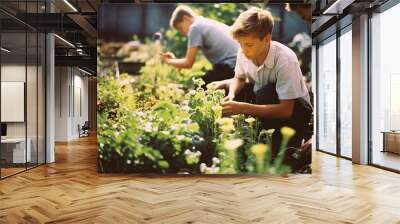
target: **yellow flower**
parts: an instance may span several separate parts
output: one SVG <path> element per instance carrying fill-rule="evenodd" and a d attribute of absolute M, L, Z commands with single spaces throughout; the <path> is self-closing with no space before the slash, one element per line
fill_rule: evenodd
<path fill-rule="evenodd" d="M 267 150 L 267 146 L 264 144 L 256 144 L 251 147 L 251 151 L 254 155 L 258 156 L 263 155 L 265 154 Z"/>
<path fill-rule="evenodd" d="M 235 130 L 234 124 L 234 120 L 231 118 L 220 118 L 220 120 L 219 118 L 217 122 L 220 126 L 220 129 L 224 132 L 229 132 Z"/>
<path fill-rule="evenodd" d="M 199 125 L 196 123 L 192 123 L 187 126 L 187 127 L 190 132 L 195 132 L 199 131 Z"/>
<path fill-rule="evenodd" d="M 256 121 L 255 118 L 251 117 L 247 118 L 244 120 L 251 125 L 252 124 Z"/>
<path fill-rule="evenodd" d="M 288 139 L 289 139 L 295 134 L 295 130 L 289 127 L 283 127 L 282 126 L 281 131 L 283 138 Z"/>
<path fill-rule="evenodd" d="M 220 127 L 223 132 L 229 132 L 235 130 L 235 129 L 234 125 L 225 125 Z"/>
<path fill-rule="evenodd" d="M 269 146 L 264 144 L 256 144 L 251 147 L 251 151 L 256 157 L 257 168 L 257 172 L 261 174 L 262 173 L 264 173 L 264 167 L 265 169 L 264 163 L 264 159 Z"/>
<path fill-rule="evenodd" d="M 221 126 L 228 125 L 233 125 L 234 120 L 231 118 L 220 118 L 219 120 L 218 118 L 218 122 L 217 120 L 218 124 L 220 124 Z"/>
<path fill-rule="evenodd" d="M 234 140 L 229 140 L 224 143 L 224 148 L 228 150 L 234 150 L 241 146 L 243 144 L 243 140 L 241 139 L 232 139 Z"/>

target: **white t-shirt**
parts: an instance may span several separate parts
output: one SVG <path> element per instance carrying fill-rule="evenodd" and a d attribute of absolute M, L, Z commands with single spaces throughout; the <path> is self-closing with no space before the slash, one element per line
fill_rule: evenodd
<path fill-rule="evenodd" d="M 252 60 L 247 59 L 242 52 L 240 48 L 238 52 L 235 69 L 235 77 L 243 79 L 248 78 L 250 82 L 254 83 L 254 92 L 255 92 L 265 85 L 271 83 L 276 83 L 276 90 L 280 100 L 303 98 L 308 102 L 310 102 L 308 91 L 304 81 L 297 57 L 295 53 L 291 49 L 280 43 L 273 40 L 270 44 L 270 48 L 267 56 L 263 64 L 260 66 L 255 65 Z"/>

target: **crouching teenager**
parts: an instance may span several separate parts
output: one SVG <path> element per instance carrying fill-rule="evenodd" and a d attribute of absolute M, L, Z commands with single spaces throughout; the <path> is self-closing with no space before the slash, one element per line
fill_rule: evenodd
<path fill-rule="evenodd" d="M 222 104 L 223 108 L 223 114 L 227 115 L 242 114 L 248 114 L 259 118 L 263 129 L 273 129 L 280 130 L 281 127 L 288 126 L 292 128 L 297 132 L 287 145 L 290 147 L 300 148 L 303 141 L 309 140 L 310 136 L 310 123 L 312 116 L 312 108 L 308 91 L 304 82 L 296 54 L 290 49 L 282 44 L 271 39 L 274 22 L 270 12 L 257 8 L 252 8 L 240 14 L 232 27 L 232 33 L 234 38 L 239 42 L 240 48 L 237 55 L 235 70 L 235 75 L 230 84 L 229 89 L 229 93 Z M 282 137 L 279 131 L 275 131 L 273 135 L 272 144 L 272 159 L 276 156 L 278 152 Z M 248 100 L 248 102 L 239 102 L 238 98 L 248 86 L 247 82 L 251 84 L 253 92 L 253 100 Z M 221 82 L 216 86 L 223 88 Z M 309 160 L 311 163 L 311 154 Z"/>
<path fill-rule="evenodd" d="M 180 34 L 188 37 L 188 44 L 186 56 L 183 58 L 175 58 L 175 55 L 171 52 L 167 52 L 163 54 L 162 60 L 166 63 L 179 68 L 192 68 L 196 58 L 196 52 L 200 49 L 204 54 L 204 55 L 213 65 L 212 69 L 206 72 L 202 78 L 206 85 L 214 81 L 228 79 L 234 77 L 234 68 L 236 61 L 236 56 L 239 46 L 237 42 L 231 37 L 229 27 L 223 23 L 196 15 L 189 7 L 181 5 L 175 9 L 171 17 L 170 26 L 178 30 Z"/>

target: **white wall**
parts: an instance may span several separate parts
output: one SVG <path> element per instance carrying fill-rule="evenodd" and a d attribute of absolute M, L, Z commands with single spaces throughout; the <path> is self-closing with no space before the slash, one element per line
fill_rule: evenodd
<path fill-rule="evenodd" d="M 68 74 L 69 69 L 66 67 L 56 67 L 55 70 L 55 141 L 68 141 L 68 131 L 69 103 L 68 104 L 69 98 L 68 94 L 69 90 L 70 78 Z"/>
<path fill-rule="evenodd" d="M 55 141 L 67 141 L 79 138 L 78 128 L 78 124 L 82 126 L 88 119 L 88 78 L 81 72 L 78 69 L 69 67 L 56 67 L 56 87 L 55 100 L 56 132 Z"/>
<path fill-rule="evenodd" d="M 25 78 L 26 70 L 25 65 L 20 65 L 16 64 L 10 65 L 2 65 L 1 68 L 1 81 L 18 81 L 25 82 Z M 25 123 L 23 122 L 9 122 L 11 123 L 7 123 L 7 136 L 10 137 L 25 137 Z M 1 108 L 1 110 L 5 110 L 8 108 Z"/>
<path fill-rule="evenodd" d="M 27 83 L 25 79 L 26 73 L 26 68 L 28 73 L 29 85 L 32 88 L 27 88 L 27 103 L 29 108 L 27 112 L 27 119 L 29 123 L 28 126 L 28 130 L 31 126 L 36 131 L 36 122 L 37 119 L 36 110 L 37 101 L 36 96 L 36 80 L 31 80 L 31 74 L 36 74 L 36 67 L 32 66 L 27 66 L 27 69 L 24 65 L 12 64 L 7 65 L 1 65 L 1 81 L 8 82 L 16 82 L 14 81 L 23 82 Z M 7 137 L 25 137 L 25 122 L 7 122 Z M 7 108 L 1 108 L 1 110 L 7 110 Z M 28 131 L 28 137 L 32 137 L 29 134 L 29 129 Z M 35 136 L 37 135 L 35 131 Z"/>
<path fill-rule="evenodd" d="M 1 67 L 1 81 L 7 82 L 5 81 L 13 82 L 17 81 L 26 83 L 26 109 L 25 106 L 21 110 L 26 110 L 27 120 L 24 122 L 7 122 L 7 137 L 12 138 L 23 138 L 27 136 L 31 143 L 32 161 L 35 162 L 38 157 L 40 163 L 44 163 L 44 153 L 45 148 L 44 135 L 45 134 L 44 127 L 45 123 L 44 116 L 44 86 L 42 69 L 40 65 L 39 67 L 28 65 L 26 68 L 25 64 L 3 64 Z M 10 110 L 10 108 L 1 108 L 1 110 Z M 26 81 L 26 75 L 28 80 Z M 2 96 L 3 98 L 8 96 Z"/>

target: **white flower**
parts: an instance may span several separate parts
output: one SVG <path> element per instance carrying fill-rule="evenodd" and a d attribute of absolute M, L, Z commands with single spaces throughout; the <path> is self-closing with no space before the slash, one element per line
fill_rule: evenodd
<path fill-rule="evenodd" d="M 217 174 L 218 173 L 220 168 L 218 167 L 210 167 L 212 168 L 208 168 L 208 173 L 213 174 Z"/>
<path fill-rule="evenodd" d="M 190 109 L 191 108 L 187 105 L 184 105 L 182 108 L 183 111 L 188 112 Z"/>
<path fill-rule="evenodd" d="M 195 154 L 197 157 L 201 156 L 202 153 L 200 151 L 196 151 Z"/>
<path fill-rule="evenodd" d="M 172 125 L 171 128 L 171 130 L 177 130 L 178 128 L 178 126 L 176 125 Z"/>
<path fill-rule="evenodd" d="M 195 95 L 196 93 L 196 91 L 194 90 L 190 90 L 189 93 L 191 95 Z"/>
<path fill-rule="evenodd" d="M 184 153 L 186 155 L 192 154 L 190 153 L 192 152 L 188 149 L 186 149 Z"/>
<path fill-rule="evenodd" d="M 176 139 L 180 141 L 184 139 L 186 137 L 183 135 L 178 135 L 177 134 Z"/>
<path fill-rule="evenodd" d="M 104 147 L 104 143 L 100 143 L 100 148 L 103 148 Z"/>
<path fill-rule="evenodd" d="M 103 154 L 102 156 L 100 153 L 99 158 L 103 158 Z"/>
<path fill-rule="evenodd" d="M 243 140 L 241 139 L 231 139 L 233 140 L 229 140 L 224 143 L 224 148 L 228 150 L 234 150 L 241 146 L 243 144 Z"/>
<path fill-rule="evenodd" d="M 131 164 L 131 160 L 127 160 L 126 162 L 127 164 Z"/>
<path fill-rule="evenodd" d="M 272 136 L 273 132 L 274 134 L 275 129 L 269 129 L 265 132 L 270 136 Z"/>
<path fill-rule="evenodd" d="M 205 163 L 201 163 L 200 165 L 200 169 L 201 173 L 204 173 L 206 171 L 207 167 Z"/>
<path fill-rule="evenodd" d="M 147 132 L 151 132 L 152 130 L 151 124 L 150 123 L 146 123 L 144 126 L 144 130 Z"/>
<path fill-rule="evenodd" d="M 220 160 L 218 158 L 214 157 L 212 158 L 213 166 L 215 164 L 219 164 L 220 162 Z"/>
<path fill-rule="evenodd" d="M 166 135 L 170 135 L 170 132 L 168 131 L 161 131 L 162 134 Z"/>
<path fill-rule="evenodd" d="M 138 116 L 143 116 L 145 114 L 141 111 L 137 111 L 136 114 Z"/>
<path fill-rule="evenodd" d="M 255 118 L 251 117 L 247 118 L 244 120 L 249 124 L 251 125 L 252 124 L 256 121 Z"/>

